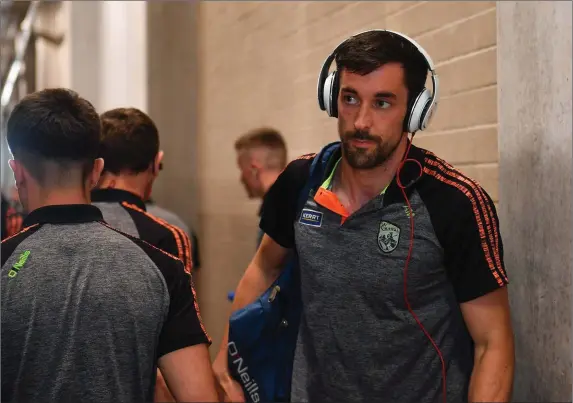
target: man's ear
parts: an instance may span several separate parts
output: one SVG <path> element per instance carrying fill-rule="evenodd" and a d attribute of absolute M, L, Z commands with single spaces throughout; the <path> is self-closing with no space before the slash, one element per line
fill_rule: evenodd
<path fill-rule="evenodd" d="M 97 185 L 100 179 L 104 166 L 104 162 L 103 158 L 97 158 L 94 162 L 93 168 L 91 173 L 90 176 L 90 184 L 89 182 L 90 189 L 94 189 Z"/>
<path fill-rule="evenodd" d="M 22 164 L 19 161 L 12 159 L 9 160 L 9 165 L 10 167 L 13 172 L 16 185 L 16 187 L 18 187 L 25 183 L 26 181 L 25 169 Z"/>
<path fill-rule="evenodd" d="M 154 161 L 153 166 L 153 171 L 154 175 L 158 175 L 160 170 L 160 166 L 161 166 L 164 155 L 164 153 L 161 149 L 157 154 Z"/>
<path fill-rule="evenodd" d="M 263 164 L 259 161 L 256 159 L 252 158 L 249 165 L 250 167 L 251 174 L 255 177 L 258 178 L 263 168 Z"/>

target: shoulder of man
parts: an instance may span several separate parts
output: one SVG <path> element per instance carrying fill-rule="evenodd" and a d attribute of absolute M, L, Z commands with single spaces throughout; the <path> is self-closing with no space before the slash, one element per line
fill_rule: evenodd
<path fill-rule="evenodd" d="M 146 206 L 147 212 L 156 217 L 165 221 L 170 224 L 180 228 L 188 235 L 190 235 L 191 231 L 188 225 L 175 213 L 171 211 L 159 206 L 155 204 L 147 204 Z"/>
<path fill-rule="evenodd" d="M 265 210 L 268 210 L 271 205 L 273 208 L 281 206 L 287 208 L 294 207 L 293 202 L 296 206 L 296 201 L 300 192 L 304 187 L 309 177 L 311 165 L 316 154 L 312 153 L 310 154 L 305 154 L 293 160 L 286 166 L 265 195 L 263 199 L 263 203 L 261 207 L 261 215 L 265 215 Z"/>
<path fill-rule="evenodd" d="M 313 160 L 317 153 L 308 153 L 300 156 L 292 160 L 283 170 L 279 176 L 283 181 L 287 180 L 295 184 L 299 184 L 301 188 L 304 184 L 308 178 Z"/>
<path fill-rule="evenodd" d="M 295 159 L 288 164 L 264 196 L 263 203 L 261 209 L 261 219 L 259 225 L 260 229 L 279 244 L 286 248 L 290 248 L 294 245 L 293 222 L 294 222 L 301 192 L 309 178 L 310 168 L 315 154 L 307 154 Z"/>
<path fill-rule="evenodd" d="M 429 213 L 434 231 L 444 249 L 446 265 L 455 287 L 460 302 L 467 301 L 504 286 L 508 281 L 503 258 L 503 246 L 495 203 L 490 195 L 478 182 L 427 150 L 422 150 L 424 154 L 423 168 L 424 174 L 416 188 Z"/>
<path fill-rule="evenodd" d="M 176 254 L 173 254 L 142 238 L 136 237 L 121 231 L 105 223 L 101 223 L 106 227 L 120 236 L 127 238 L 141 248 L 154 262 L 163 271 L 167 269 L 170 271 L 175 270 L 179 270 L 183 268 L 183 263 Z"/>
<path fill-rule="evenodd" d="M 192 268 L 192 251 L 191 242 L 184 230 L 134 205 L 124 202 L 121 204 L 131 215 L 138 230 L 141 239 L 156 247 L 157 247 L 181 260 L 184 264 L 186 271 L 191 272 Z"/>
<path fill-rule="evenodd" d="M 492 198 L 480 183 L 446 161 L 440 158 L 430 151 L 424 149 L 420 149 L 423 154 L 423 175 L 424 179 L 417 188 L 424 201 L 431 201 L 433 210 L 437 209 L 446 213 L 452 218 L 461 215 L 466 216 L 469 214 L 473 216 L 478 212 L 491 210 L 491 213 L 495 212 L 495 206 Z M 454 224 L 454 220 L 450 220 Z"/>
<path fill-rule="evenodd" d="M 0 251 L 2 267 L 21 243 L 25 241 L 28 237 L 36 232 L 42 225 L 35 224 L 22 229 L 18 232 L 2 240 L 1 247 L 1 253 Z"/>

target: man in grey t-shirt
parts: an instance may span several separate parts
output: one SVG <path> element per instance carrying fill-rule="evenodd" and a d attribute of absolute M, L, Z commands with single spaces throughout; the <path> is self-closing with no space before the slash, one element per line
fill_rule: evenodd
<path fill-rule="evenodd" d="M 70 90 L 50 89 L 28 95 L 14 109 L 7 122 L 7 140 L 14 157 L 10 163 L 24 208 L 30 212 L 24 221 L 23 230 L 2 242 L 1 259 L 1 396 L 1 401 L 74 402 L 126 402 L 153 401 L 158 366 L 177 401 L 218 401 L 208 353 L 209 339 L 202 324 L 190 276 L 179 259 L 145 242 L 114 229 L 104 222 L 101 211 L 90 203 L 89 192 L 98 181 L 104 162 L 97 158 L 101 128 L 100 118 L 91 104 Z"/>
<path fill-rule="evenodd" d="M 509 401 L 512 387 L 514 356 L 503 249 L 494 203 L 482 186 L 430 152 L 412 145 L 409 134 L 424 129 L 436 106 L 438 86 L 432 61 L 424 50 L 403 35 L 386 31 L 370 31 L 353 36 L 339 45 L 326 61 L 319 76 L 319 106 L 337 119 L 340 141 L 320 165 L 321 180 L 313 186 L 302 209 L 298 210 L 298 199 L 309 177 L 313 154 L 290 163 L 266 194 L 260 226 L 266 235 L 237 288 L 233 309 L 239 309 L 257 299 L 275 280 L 290 249 L 297 251 L 303 309 L 294 356 L 291 393 L 292 402 L 389 402 L 443 403 Z M 229 375 L 226 339 L 213 366 L 220 383 L 232 401 L 242 401 L 244 392 Z M 424 88 L 429 70 L 432 74 L 433 91 Z M 337 71 L 330 74 L 329 66 L 335 60 Z"/>

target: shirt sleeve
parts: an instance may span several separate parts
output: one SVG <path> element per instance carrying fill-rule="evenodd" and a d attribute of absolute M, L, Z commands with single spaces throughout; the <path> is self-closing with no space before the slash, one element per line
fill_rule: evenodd
<path fill-rule="evenodd" d="M 454 216 L 449 218 L 453 229 L 449 236 L 448 248 L 445 252 L 445 263 L 451 277 L 457 298 L 460 303 L 466 302 L 487 294 L 508 284 L 508 280 L 503 259 L 503 248 L 498 218 L 495 206 L 488 194 L 482 188 L 476 188 L 474 194 L 456 206 Z"/>
<path fill-rule="evenodd" d="M 296 218 L 298 199 L 308 177 L 310 166 L 312 162 L 311 155 L 306 155 L 289 163 L 265 195 L 261 211 L 260 229 L 271 238 L 280 245 L 286 248 L 294 248 L 294 222 Z"/>
<path fill-rule="evenodd" d="M 211 341 L 202 322 L 192 280 L 190 274 L 184 270 L 183 265 L 178 261 L 173 261 L 172 267 L 166 270 L 162 270 L 169 290 L 170 301 L 168 313 L 160 334 L 158 348 L 158 358 L 173 351 L 198 344 L 206 344 L 210 345 Z"/>
<path fill-rule="evenodd" d="M 192 261 L 193 269 L 196 270 L 200 269 L 201 264 L 199 250 L 199 243 L 197 235 L 193 232 L 191 232 L 190 241 L 191 239 Z"/>
<path fill-rule="evenodd" d="M 181 228 L 165 223 L 169 231 L 169 235 L 160 240 L 158 247 L 180 259 L 184 264 L 185 270 L 189 273 L 191 273 L 193 268 L 192 253 L 192 245 L 189 237 Z"/>

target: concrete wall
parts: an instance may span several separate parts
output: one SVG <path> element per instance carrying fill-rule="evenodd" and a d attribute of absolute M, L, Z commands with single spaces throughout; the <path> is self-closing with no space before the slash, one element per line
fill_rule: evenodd
<path fill-rule="evenodd" d="M 55 46 L 40 39 L 35 43 L 38 61 L 36 71 L 38 88 L 63 86 L 72 88 L 91 101 L 100 112 L 119 106 L 133 106 L 148 112 L 154 119 L 161 133 L 161 146 L 165 152 L 164 169 L 155 187 L 154 197 L 163 205 L 178 212 L 189 223 L 196 222 L 191 195 L 196 194 L 195 142 L 197 78 L 196 19 L 198 6 L 197 2 L 91 1 L 63 2 L 43 7 L 36 24 L 39 29 L 65 35 L 62 45 Z"/>
<path fill-rule="evenodd" d="M 148 46 L 147 55 L 148 77 L 148 111 L 159 128 L 161 147 L 165 153 L 164 168 L 154 186 L 154 197 L 158 203 L 176 212 L 197 232 L 201 232 L 197 216 L 198 180 L 198 159 L 197 134 L 198 115 L 197 90 L 198 86 L 197 39 L 198 2 L 147 2 L 147 30 Z"/>
<path fill-rule="evenodd" d="M 549 402 L 572 401 L 571 313 L 572 213 L 572 12 L 571 2 L 502 2 L 498 5 L 498 67 L 500 88 L 499 95 L 500 201 L 499 212 L 508 274 L 511 282 L 510 291 L 516 337 L 517 364 L 514 401 Z"/>
<path fill-rule="evenodd" d="M 63 2 L 43 7 L 36 24 L 38 28 L 58 34 L 64 34 L 63 44 L 56 46 L 40 39 L 35 43 L 37 55 L 36 81 L 38 89 L 61 86 L 72 88 L 91 101 L 97 109 L 102 111 L 115 107 L 128 105 L 147 110 L 147 28 L 146 17 L 147 9 L 145 1 L 119 1 L 111 2 L 89 1 Z"/>
<path fill-rule="evenodd" d="M 382 28 L 397 30 L 413 37 L 432 55 L 441 79 L 441 104 L 428 132 L 417 134 L 415 142 L 434 151 L 480 181 L 496 201 L 498 197 L 497 105 L 496 70 L 496 2 L 433 2 L 202 2 L 200 12 L 200 54 L 198 160 L 199 191 L 198 196 L 204 271 L 201 275 L 200 296 L 206 325 L 217 343 L 221 335 L 227 310 L 226 291 L 235 287 L 254 251 L 258 203 L 248 201 L 238 180 L 233 144 L 234 139 L 245 131 L 259 125 L 272 125 L 281 130 L 287 139 L 290 157 L 317 150 L 325 143 L 337 139 L 336 121 L 319 110 L 316 99 L 316 81 L 322 62 L 335 46 L 350 34 L 367 29 Z"/>

